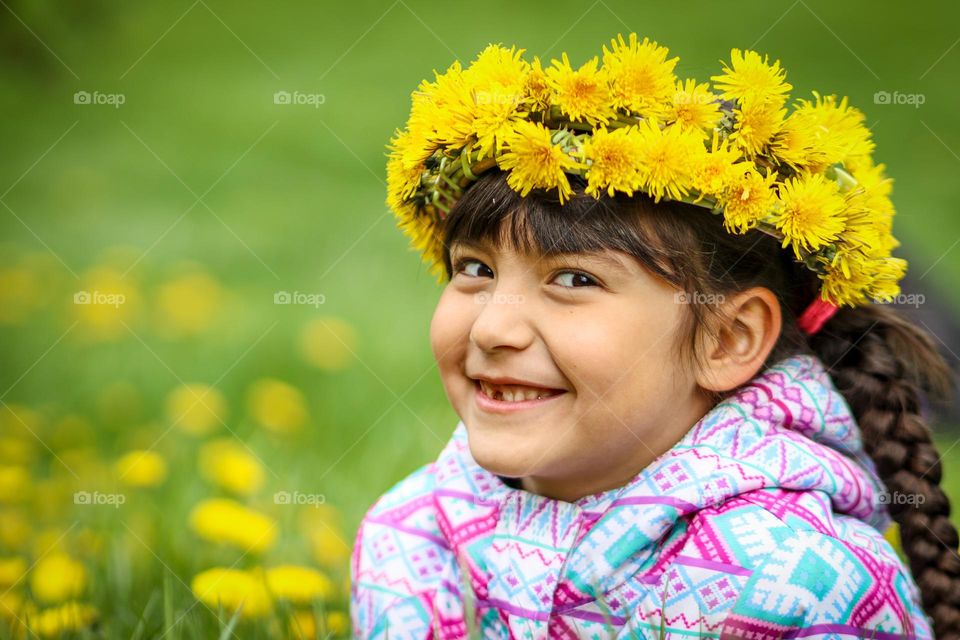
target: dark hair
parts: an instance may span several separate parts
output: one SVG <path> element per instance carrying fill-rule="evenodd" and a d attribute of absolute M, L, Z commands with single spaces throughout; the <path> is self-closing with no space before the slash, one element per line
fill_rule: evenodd
<path fill-rule="evenodd" d="M 952 384 L 950 368 L 938 352 L 931 337 L 887 305 L 875 304 L 855 308 L 843 307 L 815 334 L 809 337 L 798 329 L 796 318 L 815 297 L 820 284 L 815 273 L 795 260 L 777 239 L 755 229 L 739 236 L 724 231 L 721 217 L 699 206 L 673 201 L 655 202 L 644 194 L 594 197 L 583 194 L 584 180 L 570 175 L 574 196 L 562 206 L 553 194 L 536 190 L 523 198 L 506 183 L 504 172 L 495 169 L 484 174 L 463 193 L 441 225 L 444 263 L 448 279 L 453 275 L 449 247 L 457 241 L 488 242 L 499 249 L 508 246 L 542 257 L 571 252 L 614 250 L 632 255 L 643 266 L 685 293 L 729 295 L 753 286 L 764 286 L 775 295 L 781 307 L 782 331 L 762 368 L 795 354 L 813 354 L 823 362 L 836 386 L 849 405 L 861 429 L 864 445 L 888 491 L 925 496 L 909 506 L 890 501 L 889 512 L 900 528 L 901 544 L 939 638 L 960 638 L 960 559 L 957 555 L 958 535 L 949 518 L 950 502 L 941 488 L 941 461 L 921 412 L 922 393 L 946 399 Z M 699 304 L 695 295 L 675 338 L 675 348 L 687 364 L 697 361 L 697 333 L 714 325 L 708 321 L 719 305 Z"/>

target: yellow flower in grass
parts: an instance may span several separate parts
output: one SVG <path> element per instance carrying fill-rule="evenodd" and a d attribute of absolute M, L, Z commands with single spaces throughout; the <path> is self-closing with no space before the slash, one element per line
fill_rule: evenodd
<path fill-rule="evenodd" d="M 45 637 L 59 637 L 67 633 L 80 631 L 93 625 L 99 619 L 99 613 L 96 608 L 88 604 L 72 601 L 55 607 L 42 610 L 32 615 L 27 622 L 30 629 L 33 633 Z"/>
<path fill-rule="evenodd" d="M 639 172 L 643 189 L 658 202 L 664 197 L 679 200 L 687 195 L 693 185 L 693 173 L 706 151 L 698 133 L 687 131 L 677 126 L 668 126 L 662 130 L 655 119 L 648 119 L 639 124 L 637 130 L 640 137 Z"/>
<path fill-rule="evenodd" d="M 553 143 L 551 131 L 541 124 L 528 121 L 517 122 L 513 133 L 507 139 L 508 151 L 498 158 L 498 164 L 503 169 L 508 170 L 507 183 L 524 197 L 534 188 L 558 190 L 561 204 L 573 193 L 565 171 L 578 169 L 580 165 L 559 147 Z"/>
<path fill-rule="evenodd" d="M 350 620 L 348 615 L 342 611 L 333 611 L 327 612 L 324 619 L 325 625 L 325 634 L 318 627 L 317 620 L 313 610 L 295 610 L 291 616 L 289 636 L 297 640 L 312 640 L 318 637 L 340 637 L 347 634 L 350 628 Z"/>
<path fill-rule="evenodd" d="M 784 233 L 783 247 L 791 245 L 797 258 L 804 258 L 800 250 L 815 251 L 835 240 L 844 229 L 846 223 L 844 213 L 846 204 L 836 182 L 824 178 L 821 173 L 795 178 L 789 178 L 779 186 L 778 205 L 774 218 L 775 226 Z"/>
<path fill-rule="evenodd" d="M 631 33 L 626 42 L 621 34 L 611 42 L 611 48 L 603 47 L 603 68 L 610 81 L 614 106 L 645 117 L 664 117 L 677 81 L 673 71 L 679 57 L 667 59 L 668 49 L 646 38 L 639 42 L 635 33 Z"/>
<path fill-rule="evenodd" d="M 782 126 L 786 110 L 777 105 L 753 103 L 748 103 L 734 111 L 735 118 L 734 131 L 730 137 L 743 151 L 747 155 L 752 157 L 765 152 Z"/>
<path fill-rule="evenodd" d="M 741 167 L 739 177 L 733 180 L 717 201 L 723 207 L 724 225 L 728 232 L 742 234 L 754 227 L 771 213 L 776 202 L 776 195 L 772 188 L 776 177 L 773 173 L 762 175 L 749 163 L 742 163 L 736 166 Z"/>
<path fill-rule="evenodd" d="M 701 155 L 700 162 L 693 168 L 693 186 L 699 193 L 697 201 L 701 200 L 705 197 L 719 198 L 731 184 L 739 180 L 747 166 L 739 162 L 742 157 L 741 152 L 729 143 L 729 139 L 721 139 L 718 133 L 714 130 L 710 151 Z"/>
<path fill-rule="evenodd" d="M 199 464 L 202 475 L 209 481 L 234 494 L 242 496 L 250 496 L 262 488 L 265 478 L 263 466 L 259 460 L 248 448 L 238 441 L 228 438 L 224 438 L 209 442 L 202 447 L 199 454 Z"/>
<path fill-rule="evenodd" d="M 23 502 L 29 499 L 32 493 L 33 487 L 29 471 L 23 465 L 11 465 L 7 466 L 0 466 L 0 504 L 13 504 Z"/>
<path fill-rule="evenodd" d="M 135 450 L 129 452 L 116 461 L 114 468 L 118 480 L 130 486 L 139 487 L 153 487 L 162 483 L 167 475 L 167 465 L 165 459 L 155 452 L 146 450 Z"/>
<path fill-rule="evenodd" d="M 343 369 L 353 361 L 357 340 L 357 333 L 353 326 L 344 320 L 334 316 L 316 316 L 306 323 L 300 332 L 298 343 L 300 356 L 308 363 L 319 368 L 331 371 Z"/>
<path fill-rule="evenodd" d="M 596 196 L 605 190 L 611 198 L 617 190 L 630 195 L 641 187 L 642 182 L 639 170 L 640 165 L 643 160 L 644 139 L 635 127 L 625 127 L 609 131 L 604 127 L 600 127 L 588 138 L 584 145 L 584 157 L 589 167 L 586 173 L 588 184 L 586 193 Z"/>
<path fill-rule="evenodd" d="M 683 82 L 677 82 L 672 103 L 668 108 L 665 118 L 668 123 L 676 123 L 686 128 L 695 130 L 705 137 L 715 128 L 721 118 L 720 105 L 718 98 L 710 89 L 709 83 L 697 84 L 695 79 L 688 79 Z"/>
<path fill-rule="evenodd" d="M 87 572 L 85 566 L 65 553 L 55 551 L 44 556 L 35 563 L 30 575 L 30 587 L 34 598 L 43 602 L 56 603 L 75 598 L 82 594 L 87 584 Z"/>
<path fill-rule="evenodd" d="M 611 105 L 611 93 L 605 74 L 597 69 L 598 60 L 595 56 L 576 70 L 571 67 L 567 54 L 563 52 L 561 61 L 553 60 L 553 66 L 546 70 L 548 82 L 554 93 L 554 101 L 563 113 L 576 122 L 585 122 L 595 126 L 599 123 L 605 123 L 615 115 Z"/>
<path fill-rule="evenodd" d="M 190 525 L 194 532 L 203 539 L 216 543 L 226 544 L 245 551 L 264 552 L 274 545 L 278 533 L 276 521 L 270 517 L 230 499 L 213 498 L 205 500 L 194 507 L 189 516 Z"/>
<path fill-rule="evenodd" d="M 273 604 L 261 573 L 227 568 L 216 567 L 204 571 L 196 575 L 191 582 L 191 588 L 196 598 L 215 611 L 222 606 L 224 610 L 232 614 L 241 609 L 241 618 L 252 619 L 263 617 L 272 611 Z"/>
<path fill-rule="evenodd" d="M 265 573 L 266 581 L 269 591 L 274 598 L 285 600 L 300 605 L 308 605 L 315 601 L 328 601 L 334 596 L 334 587 L 329 578 L 317 570 L 307 567 L 295 565 L 283 565 L 267 569 Z"/>
<path fill-rule="evenodd" d="M 19 557 L 10 557 L 6 558 L 0 558 L 0 590 L 7 590 L 18 584 L 25 575 L 27 571 L 27 564 L 26 559 Z"/>
<path fill-rule="evenodd" d="M 283 434 L 296 431 L 304 425 L 308 418 L 308 411 L 305 397 L 299 389 L 281 380 L 270 378 L 263 378 L 253 383 L 248 391 L 248 408 L 255 421 L 270 431 Z"/>
<path fill-rule="evenodd" d="M 222 425 L 227 414 L 227 403 L 223 394 L 216 389 L 208 385 L 200 383 L 183 384 L 173 390 L 166 399 L 166 411 L 169 420 L 182 430 L 192 435 L 205 435 L 217 429 Z"/>
<path fill-rule="evenodd" d="M 36 606 L 31 602 L 19 591 L 5 588 L 0 591 L 0 623 L 5 623 L 13 633 L 22 631 L 21 625 L 28 618 L 32 618 L 36 612 Z"/>
<path fill-rule="evenodd" d="M 781 68 L 778 60 L 770 64 L 766 55 L 762 57 L 756 52 L 749 50 L 743 51 L 734 47 L 731 51 L 731 64 L 727 65 L 726 61 L 721 61 L 724 73 L 710 77 L 715 87 L 721 90 L 725 99 L 737 100 L 742 104 L 757 104 L 782 106 L 786 102 L 789 92 L 793 87 L 785 81 L 785 70 Z"/>

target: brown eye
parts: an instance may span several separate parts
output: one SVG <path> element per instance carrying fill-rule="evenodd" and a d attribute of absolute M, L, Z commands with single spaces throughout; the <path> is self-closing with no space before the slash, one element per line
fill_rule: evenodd
<path fill-rule="evenodd" d="M 454 270 L 456 274 L 461 272 L 470 277 L 484 277 L 482 271 L 485 270 L 489 273 L 489 277 L 493 277 L 493 273 L 491 269 L 483 263 L 478 260 L 468 258 L 464 258 L 457 261 Z M 481 273 L 474 273 L 473 265 L 478 265 L 479 268 L 475 270 Z"/>
<path fill-rule="evenodd" d="M 563 286 L 572 288 L 575 287 L 582 287 L 597 286 L 600 284 L 594 279 L 585 273 L 573 271 L 560 272 L 555 279 L 555 281 L 563 278 L 564 282 L 560 285 Z"/>

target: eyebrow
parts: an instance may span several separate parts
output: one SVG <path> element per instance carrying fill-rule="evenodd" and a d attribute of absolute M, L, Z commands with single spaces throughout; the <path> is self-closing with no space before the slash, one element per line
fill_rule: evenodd
<path fill-rule="evenodd" d="M 600 263 L 623 274 L 629 273 L 621 261 L 605 252 L 599 250 L 597 251 L 569 252 L 560 252 L 544 255 L 542 259 L 546 260 L 579 257 Z M 489 242 L 477 242 L 467 239 L 462 239 L 455 242 L 450 248 L 451 252 L 455 249 L 462 247 L 475 249 L 483 251 L 489 251 Z"/>

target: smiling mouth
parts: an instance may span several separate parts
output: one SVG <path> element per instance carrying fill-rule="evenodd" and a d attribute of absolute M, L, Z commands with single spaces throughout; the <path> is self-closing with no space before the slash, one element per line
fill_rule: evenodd
<path fill-rule="evenodd" d="M 507 403 L 519 403 L 544 399 L 559 395 L 567 391 L 559 389 L 538 388 L 525 385 L 504 385 L 494 384 L 479 379 L 474 381 L 475 385 L 482 394 L 492 400 Z"/>

